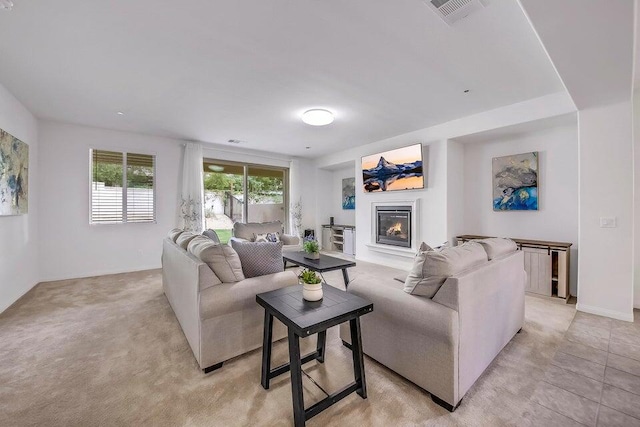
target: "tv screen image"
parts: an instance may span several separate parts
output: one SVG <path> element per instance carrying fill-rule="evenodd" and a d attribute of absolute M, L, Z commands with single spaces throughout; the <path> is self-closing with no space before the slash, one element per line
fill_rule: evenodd
<path fill-rule="evenodd" d="M 372 192 L 402 190 L 419 189 L 424 188 L 424 183 L 422 149 L 422 144 L 418 143 L 413 145 L 363 157 L 362 158 L 363 188 L 365 192 Z"/>

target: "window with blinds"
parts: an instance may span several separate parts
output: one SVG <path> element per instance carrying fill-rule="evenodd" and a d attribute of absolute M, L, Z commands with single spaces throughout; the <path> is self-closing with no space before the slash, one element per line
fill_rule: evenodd
<path fill-rule="evenodd" d="M 101 224 L 155 222 L 155 156 L 150 155 L 91 149 L 91 199 L 90 224 Z"/>

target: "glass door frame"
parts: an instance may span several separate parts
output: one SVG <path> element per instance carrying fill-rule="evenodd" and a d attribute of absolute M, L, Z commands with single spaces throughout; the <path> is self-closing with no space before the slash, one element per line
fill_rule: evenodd
<path fill-rule="evenodd" d="M 248 184 L 249 172 L 249 168 L 267 169 L 277 171 L 283 172 L 284 187 L 283 192 L 284 217 L 283 226 L 285 234 L 290 234 L 289 225 L 290 221 L 289 216 L 289 203 L 290 181 L 290 168 L 286 167 L 282 167 L 253 163 L 248 163 L 209 158 L 205 157 L 203 160 L 203 168 L 204 172 L 209 172 L 204 169 L 206 163 L 215 163 L 219 164 L 239 167 L 243 167 L 243 199 L 246 201 L 243 204 L 243 214 L 242 218 L 244 223 L 248 223 L 249 191 Z"/>

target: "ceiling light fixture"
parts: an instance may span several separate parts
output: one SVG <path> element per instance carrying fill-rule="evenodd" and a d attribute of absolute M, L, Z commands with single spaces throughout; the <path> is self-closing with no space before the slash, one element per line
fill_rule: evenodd
<path fill-rule="evenodd" d="M 115 114 L 120 115 L 122 115 L 120 116 L 124 115 L 124 112 L 120 111 L 119 111 Z"/>
<path fill-rule="evenodd" d="M 325 109 L 311 109 L 304 112 L 301 117 L 303 122 L 310 125 L 315 126 L 322 126 L 330 124 L 334 121 L 334 117 L 333 113 Z"/>
<path fill-rule="evenodd" d="M 13 1 L 9 0 L 0 0 L 0 10 L 4 10 L 11 11 L 14 5 Z"/>

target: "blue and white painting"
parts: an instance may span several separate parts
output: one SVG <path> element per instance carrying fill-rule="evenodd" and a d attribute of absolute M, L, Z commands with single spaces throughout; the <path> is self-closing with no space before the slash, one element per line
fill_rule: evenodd
<path fill-rule="evenodd" d="M 538 152 L 531 152 L 520 154 L 493 158 L 492 164 L 493 178 L 493 207 L 494 211 L 532 210 L 538 210 Z"/>
<path fill-rule="evenodd" d="M 342 208 L 345 210 L 355 210 L 355 178 L 343 178 L 342 181 Z"/>
<path fill-rule="evenodd" d="M 28 172 L 29 154 L 28 145 L 1 129 L 0 130 L 0 216 L 19 215 L 28 213 Z"/>

